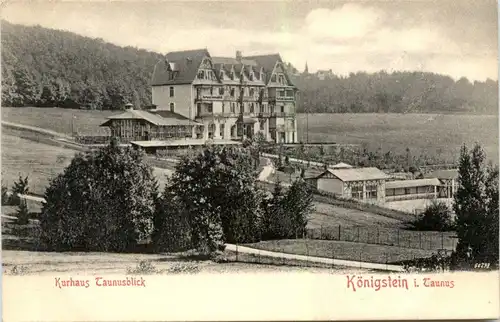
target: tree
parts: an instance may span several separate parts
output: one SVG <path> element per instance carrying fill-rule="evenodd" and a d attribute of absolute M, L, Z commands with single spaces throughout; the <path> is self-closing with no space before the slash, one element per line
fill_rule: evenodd
<path fill-rule="evenodd" d="M 261 193 L 256 184 L 257 173 L 254 167 L 254 159 L 247 149 L 231 147 L 207 146 L 203 151 L 193 158 L 184 157 L 177 166 L 171 181 L 170 188 L 179 199 L 183 207 L 187 211 L 193 246 L 204 253 L 214 252 L 223 245 L 225 241 L 238 243 L 258 241 L 259 207 L 261 198 Z"/>
<path fill-rule="evenodd" d="M 284 210 L 285 214 L 291 218 L 292 231 L 294 232 L 296 238 L 304 235 L 308 220 L 308 216 L 314 211 L 313 200 L 313 195 L 312 191 L 305 181 L 301 179 L 294 181 L 287 192 L 283 201 Z"/>
<path fill-rule="evenodd" d="M 18 208 L 16 212 L 17 219 L 17 223 L 20 225 L 24 225 L 28 224 L 29 220 L 29 211 L 25 200 L 21 200 L 19 204 Z"/>
<path fill-rule="evenodd" d="M 439 231 L 447 231 L 453 229 L 453 223 L 451 210 L 445 203 L 435 200 L 433 200 L 425 209 L 422 215 L 416 220 L 412 224 L 414 228 L 418 230 Z"/>
<path fill-rule="evenodd" d="M 154 218 L 154 231 L 152 236 L 152 240 L 155 246 L 158 251 L 166 251 L 170 252 L 183 251 L 189 249 L 191 245 L 191 233 L 188 220 L 188 214 L 182 204 L 180 198 L 175 195 L 167 182 L 164 192 L 161 197 L 157 201 Z"/>
<path fill-rule="evenodd" d="M 141 241 L 149 239 L 153 230 L 153 216 L 157 193 L 157 184 L 153 176 L 152 168 L 145 162 L 143 152 L 129 147 L 121 148 L 114 139 L 109 145 L 98 150 L 77 155 L 63 173 L 53 179 L 45 193 L 46 202 L 43 206 L 40 217 L 41 231 L 41 240 L 49 249 L 58 250 L 120 251 L 126 251 Z"/>
<path fill-rule="evenodd" d="M 476 144 L 471 152 L 464 146 L 461 148 L 459 168 L 458 184 L 458 188 L 454 198 L 454 210 L 457 217 L 456 222 L 458 242 L 456 252 L 456 257 L 461 261 L 472 263 L 479 261 L 484 262 L 486 261 L 494 266 L 498 266 L 498 182 L 498 171 L 492 167 L 486 168 L 484 164 L 485 155 L 480 145 Z"/>
<path fill-rule="evenodd" d="M 293 235 L 293 231 L 291 217 L 287 214 L 284 206 L 286 197 L 281 183 L 278 179 L 274 186 L 274 190 L 271 197 L 267 198 L 262 201 L 262 207 L 263 211 L 261 227 L 263 240 L 267 240 L 287 238 L 291 238 Z"/>
<path fill-rule="evenodd" d="M 27 176 L 23 178 L 20 174 L 18 180 L 18 181 L 13 183 L 14 184 L 11 189 L 12 194 L 10 200 L 10 204 L 15 205 L 19 205 L 21 200 L 19 196 L 20 195 L 24 195 L 28 194 L 29 190 L 29 187 L 28 176 Z"/>

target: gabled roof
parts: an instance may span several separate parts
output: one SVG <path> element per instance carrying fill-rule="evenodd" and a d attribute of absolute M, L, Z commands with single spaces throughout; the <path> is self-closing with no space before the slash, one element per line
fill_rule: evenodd
<path fill-rule="evenodd" d="M 338 169 L 329 169 L 319 176 L 318 178 L 323 176 L 327 173 L 329 173 L 336 177 L 342 181 L 346 182 L 353 181 L 359 181 L 378 180 L 387 179 L 390 177 L 379 169 L 374 167 L 368 168 L 360 168 Z"/>
<path fill-rule="evenodd" d="M 110 120 L 117 119 L 125 119 L 144 120 L 152 124 L 159 126 L 182 125 L 195 125 L 199 123 L 184 117 L 170 111 L 171 114 L 176 114 L 168 117 L 163 117 L 155 113 L 151 113 L 147 111 L 139 110 L 132 110 L 132 109 L 116 115 L 112 115 L 108 117 L 108 121 L 104 122 L 101 126 L 109 126 Z"/>
<path fill-rule="evenodd" d="M 184 84 L 191 84 L 195 79 L 197 75 L 198 69 L 204 57 L 210 57 L 207 49 L 198 49 L 196 50 L 191 50 L 172 52 L 168 53 L 165 60 L 161 60 L 155 65 L 152 78 L 152 86 Z M 168 63 L 174 63 L 178 71 L 174 71 L 177 76 L 170 80 L 170 73 Z"/>
<path fill-rule="evenodd" d="M 449 170 L 437 170 L 424 175 L 424 178 L 429 178 L 448 179 L 457 179 L 458 177 L 458 170 L 456 169 L 453 169 Z"/>
<path fill-rule="evenodd" d="M 334 165 L 329 167 L 330 168 L 334 169 L 349 168 L 353 168 L 353 166 L 346 163 L 341 162 L 339 163 L 338 163 Z"/>
<path fill-rule="evenodd" d="M 414 187 L 435 186 L 441 186 L 441 185 L 440 181 L 436 178 L 432 178 L 428 179 L 424 179 L 406 180 L 402 180 L 390 181 L 386 182 L 386 189 L 408 188 Z"/>
<path fill-rule="evenodd" d="M 282 60 L 279 54 L 269 54 L 267 55 L 247 56 L 243 58 L 245 59 L 252 60 L 256 62 L 259 66 L 263 67 L 265 72 L 272 72 L 277 62 L 282 62 Z"/>

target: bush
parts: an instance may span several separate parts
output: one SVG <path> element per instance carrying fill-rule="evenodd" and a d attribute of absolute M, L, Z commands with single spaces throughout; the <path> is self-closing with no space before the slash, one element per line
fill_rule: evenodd
<path fill-rule="evenodd" d="M 157 195 L 157 185 L 152 172 L 152 168 L 145 163 L 142 151 L 129 148 L 121 148 L 113 141 L 109 146 L 84 154 L 77 155 L 63 173 L 56 177 L 50 184 L 45 193 L 46 202 L 43 206 L 40 216 L 41 240 L 49 250 L 125 251 L 136 246 L 138 241 L 144 241 L 151 237 L 153 229 L 153 217 L 155 202 Z"/>
<path fill-rule="evenodd" d="M 156 268 L 151 262 L 147 261 L 140 261 L 136 267 L 137 268 L 127 268 L 127 274 L 152 274 L 160 272 L 156 269 Z"/>
<path fill-rule="evenodd" d="M 439 231 L 448 231 L 454 229 L 454 224 L 452 218 L 452 213 L 448 206 L 445 203 L 437 201 L 433 201 L 415 221 L 411 223 L 414 229 L 418 230 Z"/>

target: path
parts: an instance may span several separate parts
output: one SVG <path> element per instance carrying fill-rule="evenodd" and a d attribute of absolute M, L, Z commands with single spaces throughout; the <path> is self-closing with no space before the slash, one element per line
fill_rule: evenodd
<path fill-rule="evenodd" d="M 311 262 L 328 264 L 336 266 L 352 267 L 386 271 L 404 272 L 403 266 L 385 264 L 364 262 L 345 260 L 336 259 L 301 255 L 284 253 L 270 251 L 257 249 L 238 245 L 230 244 L 226 244 L 226 250 L 237 251 L 242 253 L 253 254 L 258 254 L 262 256 L 291 259 Z"/>

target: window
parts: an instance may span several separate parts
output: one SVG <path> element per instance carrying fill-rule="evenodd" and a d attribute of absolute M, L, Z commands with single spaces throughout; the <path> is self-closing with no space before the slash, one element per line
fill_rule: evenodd
<path fill-rule="evenodd" d="M 250 113 L 254 113 L 254 103 L 251 103 L 250 106 Z"/>
<path fill-rule="evenodd" d="M 366 198 L 369 199 L 377 199 L 377 185 L 366 185 Z"/>
<path fill-rule="evenodd" d="M 253 81 L 253 73 L 250 73 L 249 76 L 249 80 L 252 81 Z"/>
<path fill-rule="evenodd" d="M 172 101 L 170 104 L 170 111 L 173 112 L 174 112 L 175 108 L 175 105 Z"/>
<path fill-rule="evenodd" d="M 174 97 L 174 87 L 171 86 L 169 89 L 169 91 L 170 93 L 169 92 L 170 97 Z"/>
<path fill-rule="evenodd" d="M 213 95 L 213 87 L 210 87 L 210 95 Z"/>
<path fill-rule="evenodd" d="M 207 105 L 207 111 L 208 113 L 212 113 L 213 109 L 213 105 L 212 104 L 208 104 L 210 105 Z"/>
<path fill-rule="evenodd" d="M 224 89 L 225 88 L 221 87 L 219 89 L 219 95 L 224 95 Z"/>
<path fill-rule="evenodd" d="M 285 84 L 285 79 L 283 75 L 279 75 L 279 83 L 281 84 Z"/>
<path fill-rule="evenodd" d="M 231 72 L 230 75 L 230 79 L 233 80 L 234 80 L 234 72 Z"/>
<path fill-rule="evenodd" d="M 264 113 L 264 106 L 265 105 L 261 104 L 259 106 L 259 111 L 260 113 Z"/>
<path fill-rule="evenodd" d="M 285 110 L 284 106 L 281 106 L 280 109 L 281 113 L 284 113 L 285 111 Z"/>
<path fill-rule="evenodd" d="M 276 82 L 276 76 L 274 73 L 271 78 L 271 82 Z"/>
<path fill-rule="evenodd" d="M 293 91 L 291 90 L 287 90 L 286 92 L 286 96 L 289 97 L 293 97 Z"/>
<path fill-rule="evenodd" d="M 260 73 L 256 73 L 255 76 L 256 80 L 260 80 Z"/>
<path fill-rule="evenodd" d="M 250 96 L 253 97 L 254 95 L 254 90 L 252 87 L 250 90 Z"/>
<path fill-rule="evenodd" d="M 204 79 L 205 77 L 205 72 L 204 70 L 200 70 L 198 73 L 198 79 Z"/>
<path fill-rule="evenodd" d="M 265 120 L 261 120 L 260 123 L 260 130 L 263 131 L 265 130 L 265 122 L 266 122 Z"/>
<path fill-rule="evenodd" d="M 230 107 L 230 111 L 231 113 L 235 113 L 235 106 L 236 104 L 235 103 L 231 103 Z"/>
<path fill-rule="evenodd" d="M 241 113 L 245 113 L 245 103 L 242 103 L 241 106 Z"/>
<path fill-rule="evenodd" d="M 352 198 L 357 199 L 363 200 L 363 186 L 352 186 L 351 189 L 351 194 Z"/>
<path fill-rule="evenodd" d="M 231 88 L 230 92 L 230 96 L 233 97 L 235 97 L 235 89 L 233 88 Z"/>
<path fill-rule="evenodd" d="M 224 79 L 224 74 L 222 70 L 220 73 L 220 78 L 221 80 Z"/>
<path fill-rule="evenodd" d="M 225 104 L 226 103 L 222 102 L 222 114 L 224 114 L 225 110 Z"/>
<path fill-rule="evenodd" d="M 224 137 L 224 129 L 225 125 L 224 124 L 220 124 L 220 136 L 223 137 Z"/>

